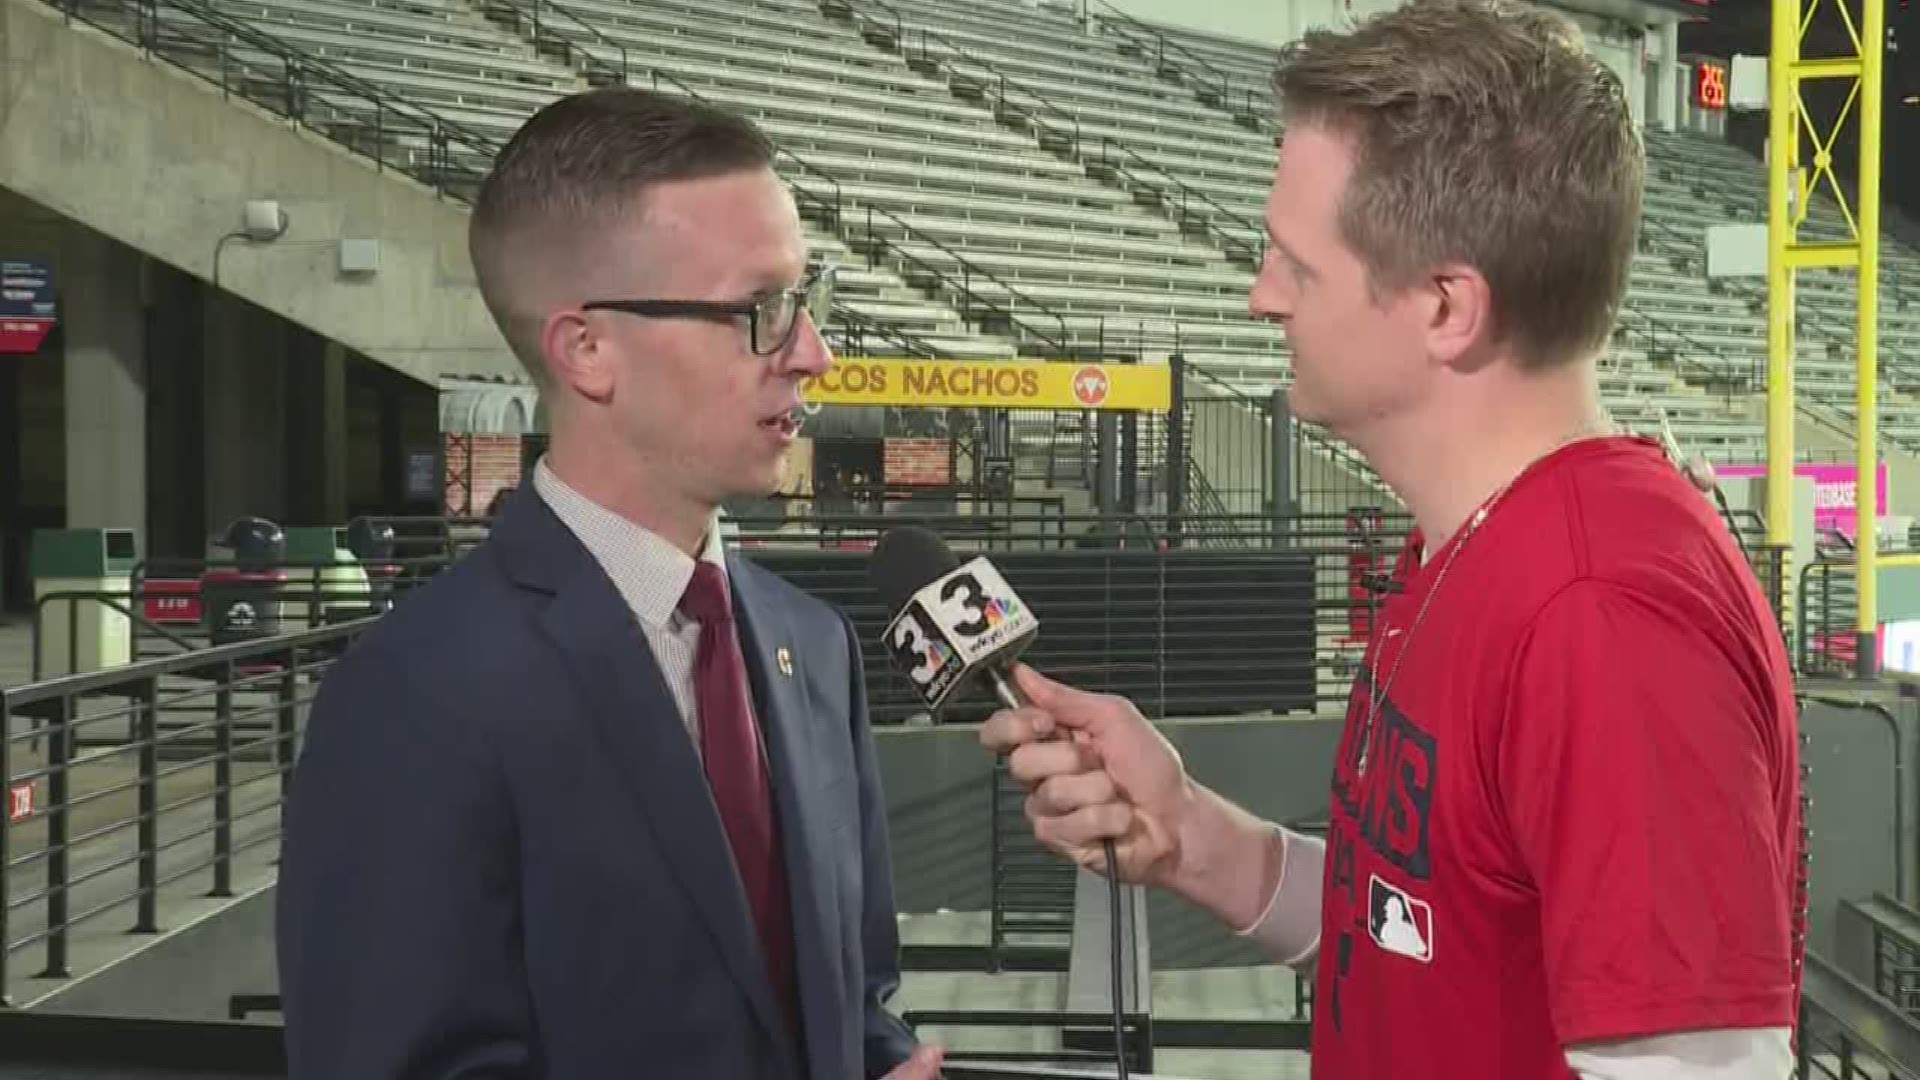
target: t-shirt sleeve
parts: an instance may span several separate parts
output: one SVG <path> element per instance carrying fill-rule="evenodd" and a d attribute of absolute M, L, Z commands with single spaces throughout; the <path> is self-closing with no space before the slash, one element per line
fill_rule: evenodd
<path fill-rule="evenodd" d="M 1777 801 L 1784 761 L 1760 645 L 1678 613 L 1675 606 L 1618 584 L 1583 580 L 1562 591 L 1536 618 L 1516 655 L 1494 753 L 1496 799 L 1530 887 L 1536 890 L 1552 1016 L 1562 1043 L 1700 1029 L 1786 1025 L 1793 1021 L 1790 878 Z"/>

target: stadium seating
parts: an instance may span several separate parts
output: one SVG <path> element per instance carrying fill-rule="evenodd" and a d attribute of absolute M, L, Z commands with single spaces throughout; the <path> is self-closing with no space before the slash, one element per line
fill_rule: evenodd
<path fill-rule="evenodd" d="M 750 112 L 789 150 L 780 167 L 814 212 L 809 223 L 816 252 L 843 265 L 843 301 L 862 318 L 950 355 L 1163 355 L 1176 349 L 1232 387 L 1258 398 L 1289 379 L 1283 335 L 1245 315 L 1273 155 L 1270 48 L 1098 14 L 1005 0 L 573 0 L 557 6 L 529 0 L 213 0 L 224 10 L 470 129 L 502 141 L 531 111 L 555 96 L 612 76 L 692 91 Z M 1704 272 L 1703 224 L 1757 218 L 1765 176 L 1749 155 L 1699 135 L 1650 132 L 1646 216 L 1630 294 L 1601 377 L 1617 418 L 1646 432 L 1668 419 L 1684 441 L 1719 460 L 1758 460 L 1764 448 L 1755 382 L 1765 360 L 1764 287 L 1758 280 L 1710 281 Z M 1799 380 L 1810 414 L 1841 426 L 1852 415 L 1852 289 L 1846 274 L 1803 274 L 1799 306 Z M 1920 257 L 1889 243 L 1882 278 L 1883 429 L 1889 438 L 1920 448 L 1910 386 L 1920 387 Z M 1828 236 L 1844 226 L 1830 205 L 1816 205 L 1807 234 Z"/>

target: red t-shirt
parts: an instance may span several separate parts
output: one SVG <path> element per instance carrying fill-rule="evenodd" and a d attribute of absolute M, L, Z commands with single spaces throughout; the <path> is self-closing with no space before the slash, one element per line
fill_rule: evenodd
<path fill-rule="evenodd" d="M 1318 1080 L 1402 1080 L 1412 1077 L 1531 1080 L 1573 1077 L 1563 1055 L 1567 1044 L 1694 1029 L 1792 1026 L 1797 1011 L 1798 724 L 1788 660 L 1769 604 L 1716 512 L 1648 440 L 1618 438 L 1575 443 L 1545 457 L 1516 480 L 1469 539 L 1456 538 L 1421 566 L 1417 535 L 1403 559 L 1352 696 L 1334 777 L 1315 1003 L 1314 1070 Z M 1361 737 L 1372 702 L 1369 671 L 1385 691 L 1369 740 Z M 1418 630 L 1408 629 L 1431 591 L 1433 600 Z"/>

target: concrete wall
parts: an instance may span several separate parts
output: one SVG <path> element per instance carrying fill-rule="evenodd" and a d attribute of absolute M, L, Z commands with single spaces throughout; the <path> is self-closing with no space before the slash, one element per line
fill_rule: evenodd
<path fill-rule="evenodd" d="M 245 200 L 278 198 L 291 216 L 287 234 L 273 244 L 229 243 L 221 257 L 220 284 L 241 297 L 430 384 L 442 373 L 521 378 L 479 301 L 464 246 L 465 210 L 398 174 L 377 172 L 371 163 L 266 113 L 167 63 L 145 60 L 130 44 L 78 24 L 68 28 L 55 10 L 36 0 L 0 0 L 0 42 L 7 43 L 0 103 L 0 184 L 118 241 L 209 280 L 219 239 L 239 228 Z M 380 240 L 380 270 L 371 277 L 348 279 L 337 273 L 337 242 L 344 237 Z"/>

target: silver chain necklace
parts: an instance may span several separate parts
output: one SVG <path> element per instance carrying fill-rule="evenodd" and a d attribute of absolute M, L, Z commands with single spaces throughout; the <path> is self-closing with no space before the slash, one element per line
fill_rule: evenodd
<path fill-rule="evenodd" d="M 1360 735 L 1361 743 L 1355 775 L 1364 777 L 1368 765 L 1372 735 L 1388 694 L 1397 677 L 1402 662 L 1433 601 L 1457 558 L 1515 482 L 1541 461 L 1572 444 L 1586 439 L 1610 437 L 1617 432 L 1610 420 L 1595 428 L 1583 428 L 1563 438 L 1536 456 L 1485 500 L 1472 515 L 1429 586 L 1414 619 L 1405 632 L 1384 686 L 1378 682 L 1373 664 L 1367 666 L 1370 694 L 1369 708 Z M 1383 617 L 1379 621 L 1383 630 L 1385 621 Z"/>

